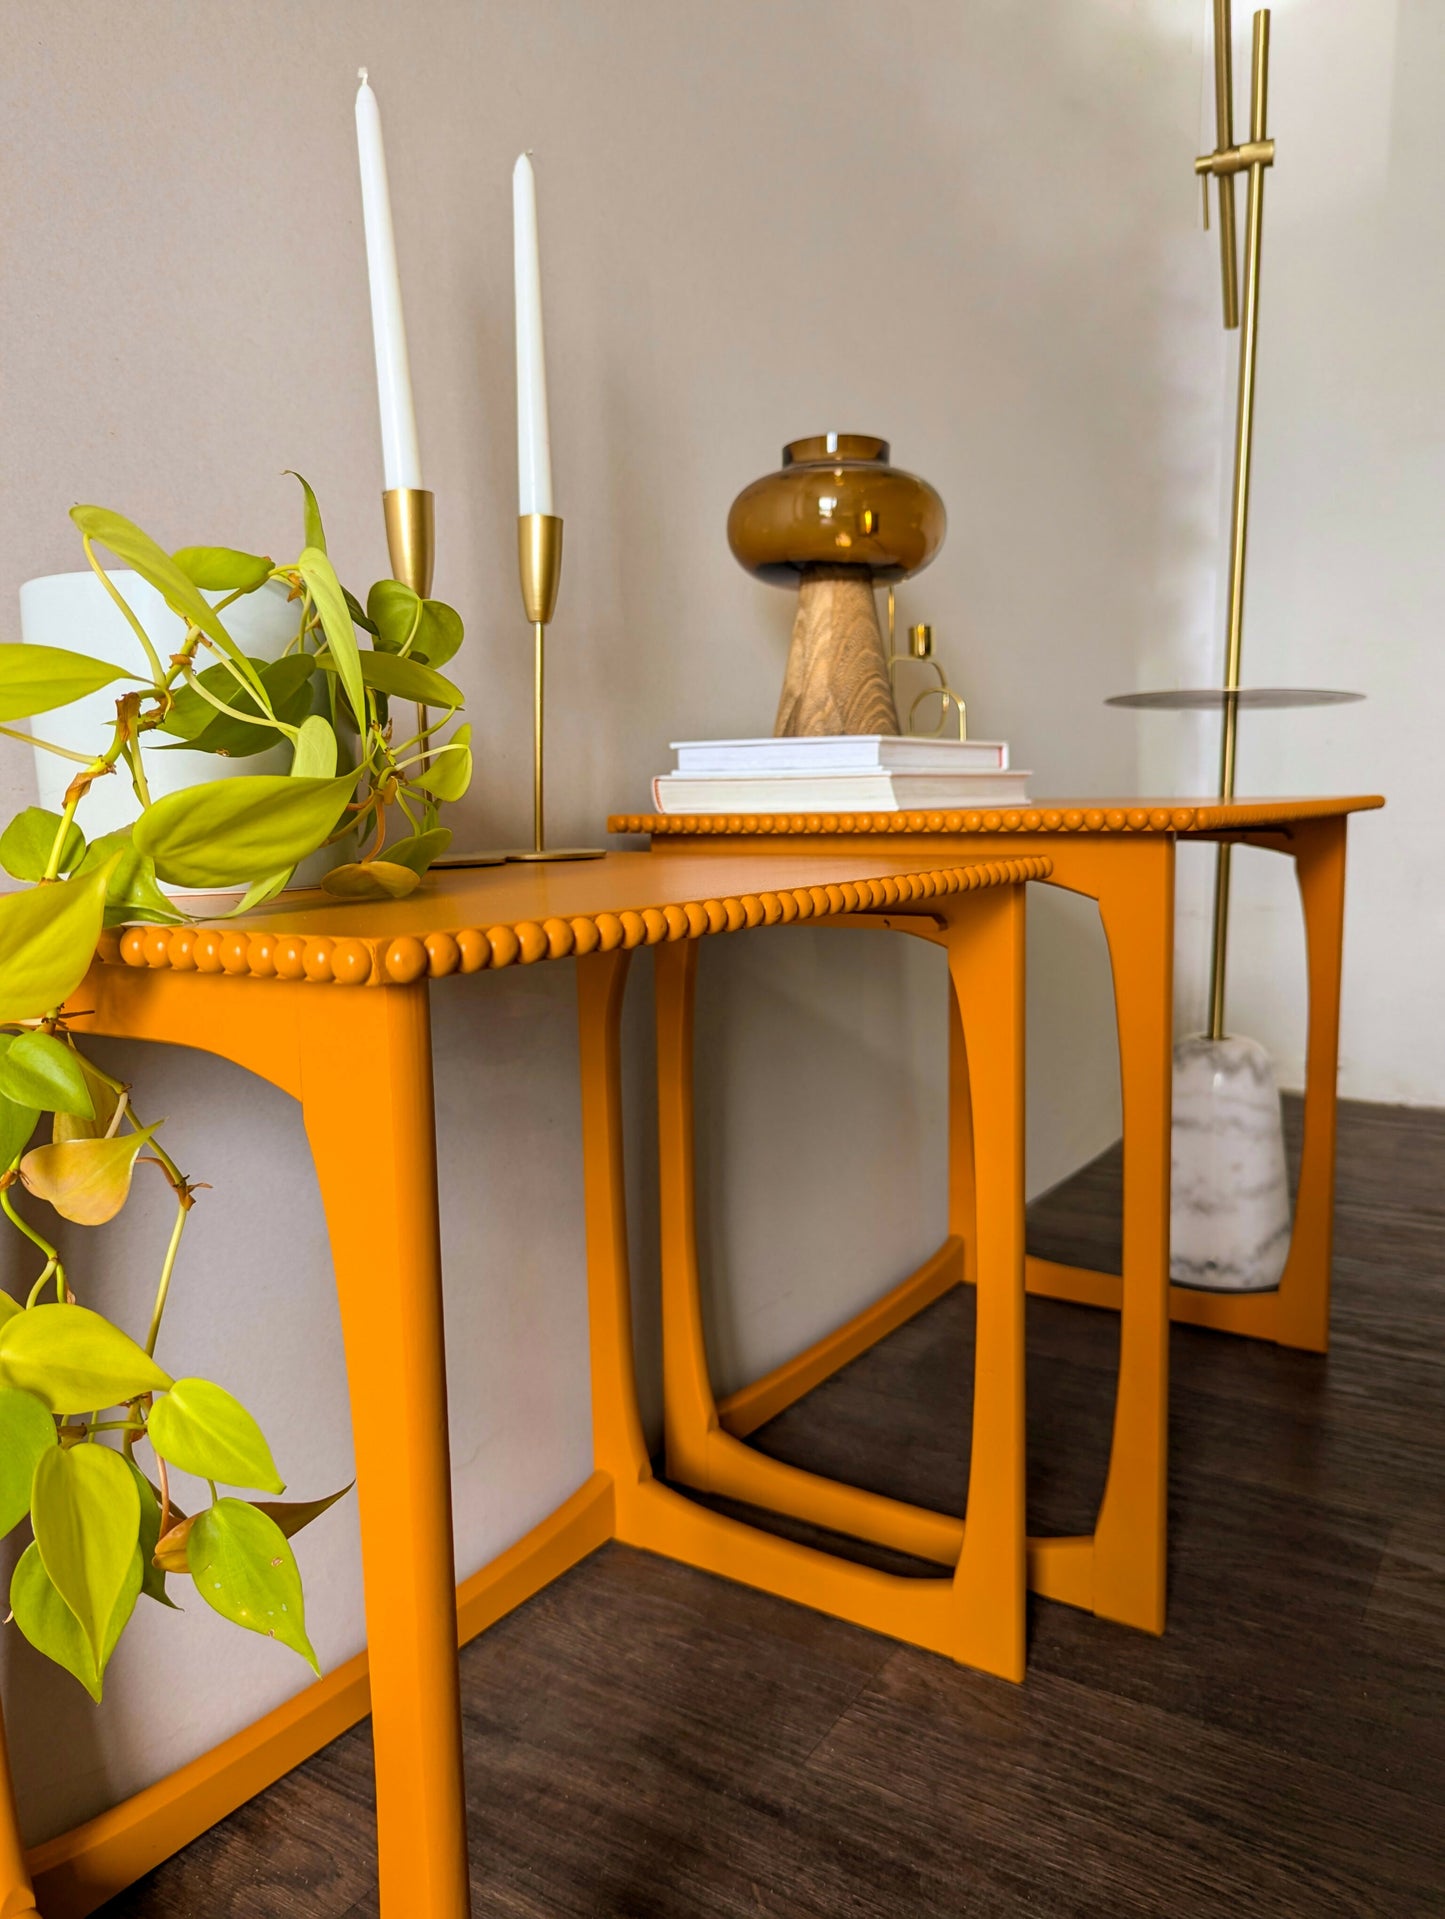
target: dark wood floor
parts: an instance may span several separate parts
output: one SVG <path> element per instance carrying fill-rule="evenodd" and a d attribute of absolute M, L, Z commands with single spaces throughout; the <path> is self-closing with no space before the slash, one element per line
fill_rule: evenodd
<path fill-rule="evenodd" d="M 1445 1912 L 1445 1115 L 1355 1105 L 1342 1111 L 1334 1347 L 1327 1361 L 1188 1329 L 1174 1330 L 1169 1631 L 1157 1642 L 1042 1601 L 1031 1608 L 1029 1679 L 1018 1688 L 717 1580 L 623 1548 L 605 1549 L 471 1646 L 463 1656 L 475 1913 L 542 1919 L 924 1919 L 930 1915 L 1144 1916 L 1353 1915 L 1366 1919 Z M 105 1909 L 112 1919 L 269 1919 L 270 1914 L 355 1919 L 375 1913 L 369 1730 L 360 1726 Z M 969 1299 L 952 1295 L 774 1423 L 758 1440 L 781 1456 L 956 1511 L 965 1486 Z M 1102 1481 L 1117 1338 L 1110 1316 L 1048 1302 L 1030 1302 L 1031 1517 L 1040 1529 L 1083 1530 Z M 1109 1154 L 1034 1209 L 1034 1250 L 1101 1263 L 1117 1233 L 1118 1159 Z"/>

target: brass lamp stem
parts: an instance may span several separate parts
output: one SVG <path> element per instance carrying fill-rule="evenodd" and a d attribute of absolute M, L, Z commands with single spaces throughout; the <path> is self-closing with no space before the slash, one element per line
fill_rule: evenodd
<path fill-rule="evenodd" d="M 1195 161 L 1196 172 L 1203 176 L 1213 173 L 1220 182 L 1221 230 L 1226 224 L 1224 186 L 1236 172 L 1248 170 L 1248 184 L 1235 451 L 1229 559 L 1225 699 L 1221 747 L 1220 798 L 1230 800 L 1234 795 L 1247 540 L 1254 416 L 1265 168 L 1273 164 L 1275 147 L 1266 132 L 1270 13 L 1262 9 L 1254 14 L 1251 80 L 1250 140 L 1245 147 L 1225 146 Z M 1209 1038 L 1224 1038 L 1225 986 L 1232 848 L 1224 842 L 1217 850 L 1213 911 Z M 1216 79 L 1228 69 L 1229 0 L 1216 0 Z M 1233 253 L 1232 242 L 1224 265 L 1226 322 L 1229 326 Z M 1226 124 L 1223 95 L 1217 96 L 1222 127 Z"/>
<path fill-rule="evenodd" d="M 1214 0 L 1214 54 L 1217 151 L 1226 152 L 1234 146 L 1231 0 Z M 1239 327 L 1234 182 L 1232 173 L 1217 175 L 1223 311 L 1223 323 L 1227 331 Z M 1207 225 L 1208 204 L 1206 180 L 1205 213 Z"/>

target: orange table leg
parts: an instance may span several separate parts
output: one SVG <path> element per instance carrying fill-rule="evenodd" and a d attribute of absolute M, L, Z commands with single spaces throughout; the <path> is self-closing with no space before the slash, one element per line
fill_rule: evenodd
<path fill-rule="evenodd" d="M 1167 1463 L 1174 845 L 1164 838 L 1137 849 L 1099 898 L 1113 968 L 1123 1104 L 1123 1266 L 1117 1394 L 1109 1471 L 1093 1537 L 1093 1609 L 1102 1616 L 1158 1634 L 1164 1629 Z"/>
<path fill-rule="evenodd" d="M 1346 818 L 1298 824 L 1293 830 L 1293 848 L 1305 926 L 1308 991 L 1308 1023 L 1303 1144 L 1290 1251 L 1279 1289 L 1275 1337 L 1281 1344 L 1319 1352 L 1328 1351 L 1334 1200 L 1339 1025 L 1345 886 Z"/>
<path fill-rule="evenodd" d="M 385 1919 L 464 1919 L 470 1910 L 461 1740 L 429 1015 L 426 983 L 406 987 L 315 990 L 301 1034 L 301 1098 L 329 1228 L 352 1403 L 374 1727 L 380 1906 Z"/>
<path fill-rule="evenodd" d="M 632 1489 L 651 1478 L 651 1466 L 637 1405 L 624 1173 L 620 1054 L 620 1018 L 631 953 L 622 948 L 581 958 L 576 962 L 579 1014 L 579 1070 L 581 1087 L 594 1467 L 612 1477 L 619 1509 L 626 1509 Z"/>
<path fill-rule="evenodd" d="M 963 1275 L 965 1283 L 977 1283 L 976 1213 L 977 1197 L 972 1102 L 967 1052 L 958 997 L 951 991 L 949 1003 L 948 1130 L 949 1236 L 963 1242 Z"/>
<path fill-rule="evenodd" d="M 968 1151 L 975 1189 L 974 1272 L 976 1280 L 975 1376 L 970 1474 L 964 1538 L 953 1590 L 959 1626 L 967 1619 L 971 1659 L 996 1671 L 1024 1672 L 1024 1609 L 999 1605 L 1000 1593 L 1025 1580 L 1024 1057 L 1025 889 L 1016 885 L 952 907 L 948 914 L 948 957 L 969 1094 L 967 1132 L 952 1137 L 951 1152 Z M 1008 1581 L 1002 1587 L 993 1568 L 1008 1567 Z"/>
<path fill-rule="evenodd" d="M 40 1919 L 35 1906 L 34 1894 L 21 1843 L 5 1742 L 3 1720 L 0 1716 L 0 1919 Z"/>

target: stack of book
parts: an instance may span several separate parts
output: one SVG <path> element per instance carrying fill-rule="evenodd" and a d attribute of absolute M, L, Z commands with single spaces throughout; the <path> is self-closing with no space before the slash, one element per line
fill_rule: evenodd
<path fill-rule="evenodd" d="M 952 810 L 1025 804 L 1028 773 L 1009 768 L 1009 748 L 1004 742 L 875 735 L 833 736 L 673 742 L 677 770 L 653 779 L 655 809 L 670 814 L 825 813 Z"/>

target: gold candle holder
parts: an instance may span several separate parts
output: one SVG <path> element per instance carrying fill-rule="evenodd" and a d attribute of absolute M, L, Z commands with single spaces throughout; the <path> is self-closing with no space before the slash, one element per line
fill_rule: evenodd
<path fill-rule="evenodd" d="M 545 699 L 545 633 L 554 611 L 560 582 L 564 521 L 557 515 L 533 513 L 518 516 L 519 574 L 525 615 L 534 630 L 533 792 L 534 831 L 532 848 L 507 853 L 508 859 L 528 862 L 602 858 L 605 848 L 547 848 L 545 837 L 544 755 Z"/>
<path fill-rule="evenodd" d="M 411 588 L 422 600 L 430 597 L 434 563 L 434 494 L 429 490 L 417 488 L 393 488 L 382 492 L 388 548 L 393 577 Z M 506 857 L 501 851 L 466 854 L 446 853 L 432 863 L 438 867 L 476 867 L 503 863 Z M 428 722 L 428 709 L 420 703 L 415 708 L 418 730 L 423 733 Z"/>
<path fill-rule="evenodd" d="M 430 596 L 434 561 L 434 496 L 430 490 L 415 488 L 392 488 L 382 492 L 388 548 L 393 577 L 409 587 L 424 599 Z"/>

